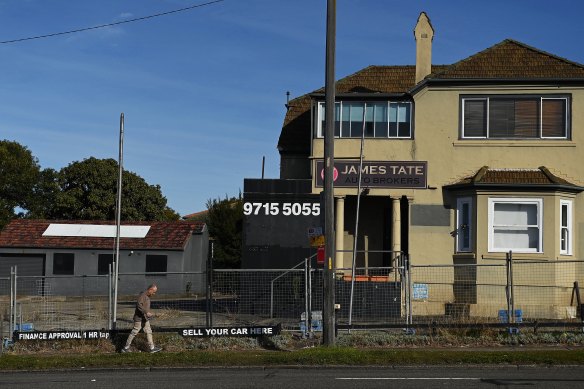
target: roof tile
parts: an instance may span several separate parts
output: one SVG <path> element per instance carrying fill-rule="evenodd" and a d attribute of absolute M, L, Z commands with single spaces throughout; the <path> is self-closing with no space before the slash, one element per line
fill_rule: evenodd
<path fill-rule="evenodd" d="M 562 58 L 511 39 L 507 39 L 499 43 L 452 65 L 432 65 L 432 73 L 425 80 L 456 79 L 504 79 L 508 80 L 525 79 L 584 79 L 584 65 Z M 336 93 L 366 92 L 373 93 L 407 93 L 415 87 L 415 65 L 403 66 L 369 66 L 336 82 Z M 278 143 L 278 148 L 281 153 L 295 153 L 308 155 L 310 148 L 310 113 L 311 93 L 324 93 L 324 88 L 319 89 L 290 101 Z"/>
<path fill-rule="evenodd" d="M 42 235 L 50 223 L 73 224 L 87 224 L 112 225 L 116 223 L 109 221 L 56 221 L 21 219 L 14 219 L 0 233 L 0 248 L 56 248 L 79 249 L 113 249 L 116 239 L 100 237 L 78 237 L 46 236 Z M 201 233 L 207 228 L 203 222 L 175 221 L 164 222 L 158 221 L 151 222 L 123 222 L 122 225 L 147 225 L 152 226 L 145 238 L 120 238 L 120 248 L 126 250 L 143 250 L 147 249 L 156 250 L 182 250 L 187 242 L 190 235 Z"/>

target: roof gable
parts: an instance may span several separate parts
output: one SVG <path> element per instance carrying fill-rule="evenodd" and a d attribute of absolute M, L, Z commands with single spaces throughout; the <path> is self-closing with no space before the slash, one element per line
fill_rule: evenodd
<path fill-rule="evenodd" d="M 584 78 L 584 66 L 575 62 L 562 58 L 511 39 L 507 39 L 495 45 L 449 66 L 442 71 L 431 75 L 429 79 L 551 79 Z"/>
<path fill-rule="evenodd" d="M 63 221 L 53 222 L 45 220 L 14 219 L 0 233 L 0 248 L 49 248 L 72 249 L 113 249 L 115 238 L 94 236 L 51 236 L 43 234 L 52 223 L 67 224 L 102 225 L 116 225 L 110 221 Z M 124 250 L 183 250 L 191 234 L 199 234 L 205 231 L 206 225 L 201 222 L 173 221 L 167 222 L 156 221 L 152 222 L 123 222 L 122 226 L 151 226 L 144 238 L 120 238 L 120 248 Z"/>
<path fill-rule="evenodd" d="M 373 99 L 376 93 L 403 94 L 405 96 L 414 93 L 426 84 L 433 81 L 476 80 L 584 80 L 584 65 L 560 57 L 532 47 L 513 39 L 507 39 L 493 46 L 451 65 L 432 65 L 432 73 L 419 83 L 415 83 L 415 65 L 393 66 L 369 66 L 337 81 L 335 94 L 368 93 Z M 311 136 L 310 107 L 312 94 L 324 93 L 324 87 L 290 101 L 278 143 L 278 149 L 282 153 L 309 155 Z"/>

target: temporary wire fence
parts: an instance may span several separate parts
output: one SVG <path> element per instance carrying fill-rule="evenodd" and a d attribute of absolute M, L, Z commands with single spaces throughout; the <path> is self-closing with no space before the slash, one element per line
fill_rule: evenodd
<path fill-rule="evenodd" d="M 200 327 L 281 325 L 284 330 L 299 331 L 309 334 L 322 329 L 323 273 L 309 258 L 290 269 L 217 269 L 209 272 L 128 273 L 119 275 L 119 289 L 116 318 L 112 316 L 113 310 L 112 275 L 86 276 L 48 276 L 44 277 L 18 276 L 16 268 L 10 278 L 0 278 L 0 313 L 4 312 L 5 328 L 16 330 L 56 331 L 60 330 L 127 329 L 132 327 L 137 295 L 153 283 L 158 284 L 158 293 L 152 297 L 152 308 L 156 315 L 152 321 L 152 326 L 159 329 Z M 438 326 L 516 325 L 530 323 L 562 323 L 581 327 L 584 308 L 579 289 L 584 281 L 584 261 L 551 261 L 515 260 L 509 255 L 507 260 L 482 264 L 412 265 L 406 260 L 397 261 L 394 266 L 382 268 L 356 268 L 354 277 L 351 269 L 335 269 L 336 324 L 341 328 L 406 328 L 427 325 Z"/>

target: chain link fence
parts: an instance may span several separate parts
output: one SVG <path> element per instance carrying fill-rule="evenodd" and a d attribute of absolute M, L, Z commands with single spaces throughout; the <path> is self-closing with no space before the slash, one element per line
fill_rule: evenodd
<path fill-rule="evenodd" d="M 152 308 L 156 315 L 152 322 L 154 328 L 180 328 L 220 326 L 281 325 L 284 330 L 307 331 L 322 330 L 323 268 L 313 268 L 307 260 L 288 270 L 233 270 L 217 269 L 209 273 L 131 273 L 118 275 L 119 290 L 115 318 L 113 307 L 113 276 L 64 276 L 42 277 L 18 276 L 16 270 L 10 278 L 0 278 L 0 314 L 4 314 L 4 338 L 13 330 L 57 331 L 62 330 L 131 329 L 137 295 L 153 283 L 158 284 L 158 292 L 152 299 Z M 559 322 L 582 326 L 582 303 L 578 289 L 584 280 L 584 261 L 535 261 L 510 259 L 486 264 L 409 265 L 405 259 L 388 268 L 357 268 L 353 277 L 351 269 L 335 269 L 336 323 L 341 327 L 380 328 L 405 327 L 430 323 L 436 326 L 454 324 L 465 326 L 508 323 Z"/>
<path fill-rule="evenodd" d="M 584 261 L 552 261 L 509 260 L 505 263 L 478 265 L 458 265 L 412 266 L 410 271 L 412 282 L 412 307 L 414 320 L 426 322 L 430 320 L 445 323 L 476 323 L 542 321 L 575 321 L 580 314 L 582 303 L 579 299 L 579 287 L 584 280 Z"/>

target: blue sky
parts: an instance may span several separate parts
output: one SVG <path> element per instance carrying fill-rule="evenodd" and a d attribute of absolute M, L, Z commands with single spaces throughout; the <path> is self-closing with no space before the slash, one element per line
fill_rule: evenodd
<path fill-rule="evenodd" d="M 160 187 L 170 206 L 182 215 L 203 210 L 208 199 L 236 195 L 243 187 L 243 177 L 260 178 L 262 157 L 266 157 L 266 178 L 278 178 L 279 160 L 276 146 L 285 112 L 286 90 L 294 98 L 324 85 L 326 0 L 229 0 L 171 15 L 79 33 L 9 44 L 0 44 L 0 139 L 14 140 L 28 147 L 43 166 L 57 169 L 89 157 L 118 159 L 119 113 L 125 113 L 124 167 Z M 450 64 L 509 38 L 584 64 L 582 14 L 584 6 L 580 0 L 498 0 L 480 1 L 458 0 L 337 0 L 336 77 L 341 78 L 369 65 L 414 65 L 415 53 L 413 31 L 419 12 L 426 11 L 434 25 L 433 64 Z M 205 0 L 0 0 L 0 41 L 42 35 L 127 20 L 199 4 Z"/>

